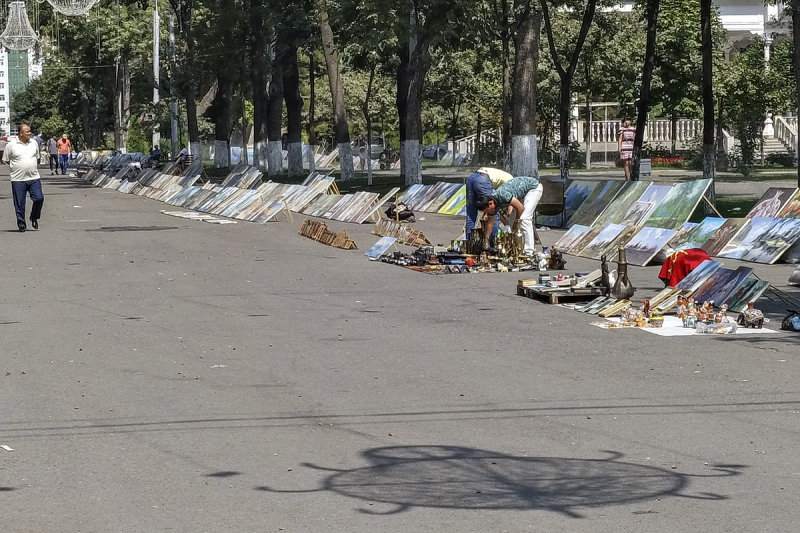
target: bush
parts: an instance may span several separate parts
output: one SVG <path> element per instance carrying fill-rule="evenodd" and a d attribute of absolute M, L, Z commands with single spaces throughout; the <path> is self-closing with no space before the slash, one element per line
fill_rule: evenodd
<path fill-rule="evenodd" d="M 791 148 L 786 152 L 781 152 L 768 154 L 765 158 L 765 166 L 791 168 L 796 166 L 797 160 L 796 153 Z"/>

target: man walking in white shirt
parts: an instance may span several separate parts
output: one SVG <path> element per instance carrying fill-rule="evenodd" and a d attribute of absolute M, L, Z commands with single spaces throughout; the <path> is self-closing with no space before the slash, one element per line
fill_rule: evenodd
<path fill-rule="evenodd" d="M 34 229 L 38 229 L 38 221 L 40 217 L 44 199 L 38 167 L 39 157 L 39 146 L 37 142 L 31 139 L 31 130 L 29 125 L 21 123 L 17 140 L 9 142 L 3 154 L 3 162 L 10 165 L 10 171 L 14 205 L 17 219 L 18 230 L 23 233 L 27 228 L 25 216 L 26 195 L 29 194 L 33 203 L 30 215 L 31 224 Z"/>

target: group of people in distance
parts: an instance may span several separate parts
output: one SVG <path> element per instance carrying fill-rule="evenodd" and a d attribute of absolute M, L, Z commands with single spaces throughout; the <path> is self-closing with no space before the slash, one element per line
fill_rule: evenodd
<path fill-rule="evenodd" d="M 29 219 L 32 227 L 38 230 L 44 201 L 40 175 L 38 168 L 43 141 L 39 135 L 32 137 L 30 125 L 21 123 L 17 138 L 8 142 L 1 154 L 2 162 L 10 166 L 10 178 L 18 231 L 23 232 L 27 231 L 26 208 L 26 197 L 30 196 L 32 203 Z M 58 140 L 55 135 L 49 139 L 44 147 L 47 151 L 51 175 L 60 173 L 66 175 L 73 146 L 66 133 Z M 182 165 L 188 160 L 188 150 L 184 147 L 181 151 L 178 158 Z"/>
<path fill-rule="evenodd" d="M 487 248 L 493 246 L 500 222 L 507 224 L 509 217 L 515 212 L 524 236 L 524 254 L 531 255 L 535 254 L 534 215 L 544 189 L 538 177 L 524 176 L 514 177 L 505 171 L 488 167 L 481 167 L 471 174 L 466 181 L 466 233 L 468 234 L 475 228 L 479 212 L 483 213 L 484 242 Z M 26 196 L 30 195 L 33 204 L 29 219 L 34 229 L 38 229 L 38 224 L 44 200 L 38 168 L 41 141 L 41 137 L 31 138 L 31 127 L 21 123 L 18 138 L 8 143 L 2 156 L 2 161 L 10 165 L 13 197 L 19 231 L 24 232 L 27 228 L 25 213 Z M 72 145 L 66 133 L 61 138 L 51 137 L 46 144 L 51 174 L 66 174 Z M 629 118 L 625 118 L 618 140 L 618 149 L 625 168 L 626 180 L 630 179 L 630 164 L 633 148 L 634 129 Z M 160 149 L 154 145 L 150 155 L 156 162 L 161 154 Z M 188 157 L 188 150 L 183 148 L 178 159 L 183 163 Z"/>

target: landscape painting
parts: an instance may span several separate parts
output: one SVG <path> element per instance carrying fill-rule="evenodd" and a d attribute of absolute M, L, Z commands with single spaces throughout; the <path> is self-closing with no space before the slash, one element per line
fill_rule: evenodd
<path fill-rule="evenodd" d="M 789 218 L 756 217 L 751 220 L 749 224 L 726 245 L 719 256 L 762 263 L 773 263 L 793 244 L 800 238 L 800 220 Z"/>
<path fill-rule="evenodd" d="M 628 211 L 634 203 L 639 200 L 646 191 L 653 183 L 649 181 L 637 181 L 633 182 L 625 182 L 620 191 L 615 198 L 598 217 L 595 221 L 595 225 L 605 226 L 610 223 L 621 223 Z"/>
<path fill-rule="evenodd" d="M 769 282 L 753 278 L 749 278 L 730 295 L 724 303 L 727 305 L 730 312 L 742 312 L 746 307 L 748 303 L 756 301 L 767 288 L 769 286 Z"/>
<path fill-rule="evenodd" d="M 777 216 L 779 218 L 787 218 L 800 219 L 800 190 L 798 190 L 790 199 L 786 204 L 779 212 Z"/>
<path fill-rule="evenodd" d="M 742 260 L 768 264 L 774 263 L 793 245 L 800 240 L 800 219 L 772 219 L 776 221 L 765 234 L 762 235 L 762 240 L 758 242 L 741 256 Z"/>
<path fill-rule="evenodd" d="M 625 182 L 617 180 L 609 180 L 599 183 L 574 213 L 567 221 L 567 227 L 574 224 L 591 225 L 599 215 L 621 190 Z"/>
<path fill-rule="evenodd" d="M 651 202 L 636 201 L 631 206 L 620 223 L 627 226 L 638 226 L 649 217 L 650 213 L 655 209 L 655 204 Z"/>
<path fill-rule="evenodd" d="M 729 241 L 736 236 L 739 231 L 748 223 L 749 219 L 745 218 L 728 218 L 714 233 L 701 247 L 708 255 L 713 257 L 719 255 L 722 250 Z"/>
<path fill-rule="evenodd" d="M 672 185 L 661 185 L 651 184 L 642 195 L 631 207 L 626 214 L 622 223 L 630 226 L 643 225 L 652 213 L 664 200 L 672 189 Z M 644 205 L 647 205 L 647 210 L 643 211 Z"/>
<path fill-rule="evenodd" d="M 685 181 L 674 185 L 664 200 L 647 220 L 646 225 L 652 227 L 679 229 L 683 223 L 689 219 L 711 183 L 712 179 L 696 179 L 698 180 Z"/>
<path fill-rule="evenodd" d="M 617 259 L 618 255 L 618 250 L 620 245 L 624 247 L 642 227 L 626 227 L 603 251 L 600 255 L 602 259 L 602 255 L 606 255 L 606 259 L 609 261 L 613 261 Z"/>
<path fill-rule="evenodd" d="M 676 249 L 679 245 L 685 241 L 687 236 L 699 225 L 699 223 L 687 222 L 682 225 L 682 226 L 668 243 L 667 247 L 674 249 Z"/>
<path fill-rule="evenodd" d="M 582 251 L 588 243 L 592 241 L 603 229 L 598 226 L 596 226 L 591 228 L 572 245 L 569 249 L 565 250 L 565 253 L 572 255 L 578 255 L 580 251 Z"/>
<path fill-rule="evenodd" d="M 619 224 L 610 224 L 601 230 L 593 240 L 589 242 L 583 250 L 579 252 L 578 256 L 599 260 L 601 256 L 605 251 L 623 231 L 627 229 L 626 226 Z"/>
<path fill-rule="evenodd" d="M 776 217 L 781 210 L 786 204 L 798 189 L 793 188 L 770 187 L 747 215 L 747 218 L 764 217 Z"/>
<path fill-rule="evenodd" d="M 676 250 L 681 250 L 693 248 L 700 248 L 714 233 L 718 229 L 725 223 L 727 219 L 715 217 L 707 217 L 690 233 L 689 233 L 683 243 L 676 247 Z"/>
<path fill-rule="evenodd" d="M 675 286 L 679 289 L 693 291 L 698 289 L 715 271 L 721 267 L 721 263 L 711 260 L 705 260 L 701 263 Z"/>
<path fill-rule="evenodd" d="M 552 247 L 563 252 L 570 248 L 591 229 L 589 226 L 573 225 Z"/>
<path fill-rule="evenodd" d="M 715 307 L 718 307 L 745 282 L 752 273 L 753 269 L 748 267 L 740 267 L 735 270 L 723 268 L 718 269 L 712 276 L 695 291 L 692 297 L 699 303 L 707 302 L 714 302 Z"/>
<path fill-rule="evenodd" d="M 644 266 L 657 254 L 676 232 L 676 230 L 665 228 L 661 228 L 643 227 L 627 244 L 625 247 L 628 263 L 633 265 Z"/>

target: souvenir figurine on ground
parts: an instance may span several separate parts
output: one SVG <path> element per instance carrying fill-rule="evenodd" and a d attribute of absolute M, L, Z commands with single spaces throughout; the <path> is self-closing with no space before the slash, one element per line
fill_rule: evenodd
<path fill-rule="evenodd" d="M 688 314 L 688 305 L 687 298 L 683 296 L 678 296 L 677 313 L 677 317 L 683 321 Z"/>
<path fill-rule="evenodd" d="M 746 309 L 738 315 L 737 323 L 746 328 L 750 327 L 759 329 L 763 327 L 764 317 L 763 312 L 754 308 L 754 302 L 749 302 Z"/>

